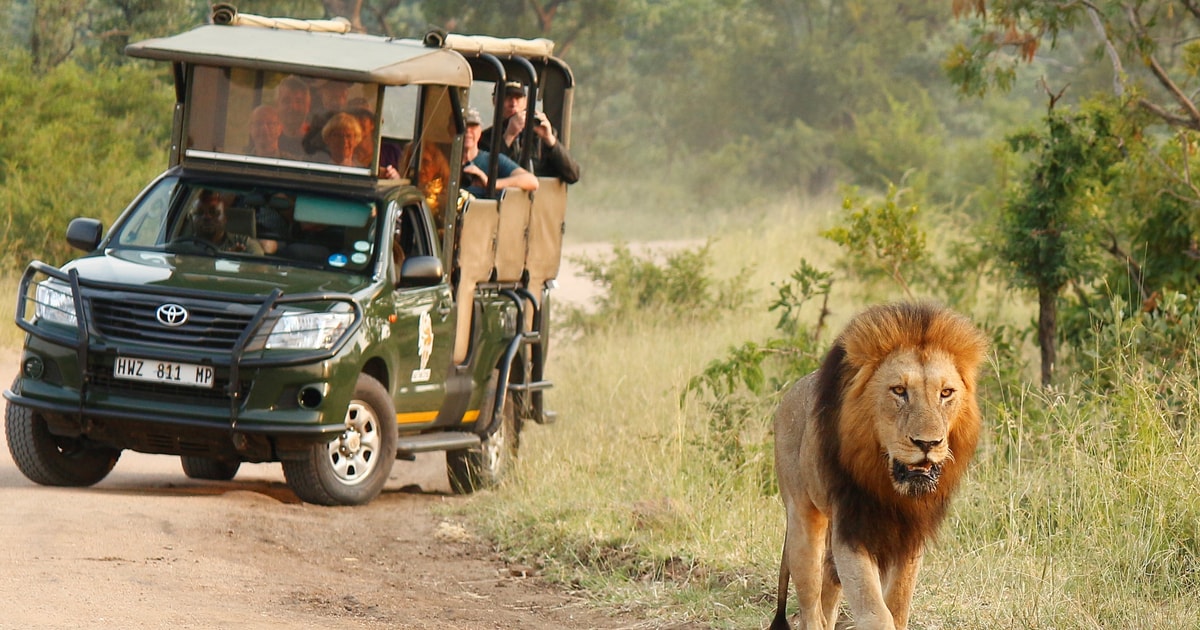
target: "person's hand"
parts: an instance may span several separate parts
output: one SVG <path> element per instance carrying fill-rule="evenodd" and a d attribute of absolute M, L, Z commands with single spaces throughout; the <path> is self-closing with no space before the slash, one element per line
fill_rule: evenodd
<path fill-rule="evenodd" d="M 525 124 L 525 112 L 519 112 L 509 118 L 506 123 L 505 130 L 505 144 L 510 145 L 520 135 L 524 128 Z"/>
<path fill-rule="evenodd" d="M 534 117 L 538 125 L 534 129 L 534 133 L 538 136 L 547 147 L 553 147 L 557 141 L 554 134 L 553 129 L 546 115 L 542 112 L 535 112 Z"/>
<path fill-rule="evenodd" d="M 379 169 L 379 179 L 400 179 L 400 175 L 396 168 L 390 164 Z"/>
<path fill-rule="evenodd" d="M 463 168 L 463 172 L 477 180 L 479 187 L 486 187 L 488 183 L 488 178 L 485 172 L 474 163 L 470 163 Z"/>

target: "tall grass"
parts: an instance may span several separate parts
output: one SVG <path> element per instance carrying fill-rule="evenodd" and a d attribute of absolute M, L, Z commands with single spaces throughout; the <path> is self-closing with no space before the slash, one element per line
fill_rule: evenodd
<path fill-rule="evenodd" d="M 19 349 L 24 335 L 14 322 L 18 286 L 20 275 L 16 273 L 10 273 L 0 272 L 0 348 L 7 349 Z M 7 383 L 2 383 L 0 386 L 7 386 Z"/>
<path fill-rule="evenodd" d="M 733 436 L 744 457 L 735 461 L 718 448 L 730 429 L 695 401 L 678 404 L 689 379 L 732 346 L 769 335 L 775 318 L 765 312 L 770 283 L 783 279 L 802 259 L 829 261 L 830 249 L 815 234 L 829 223 L 830 211 L 782 209 L 712 242 L 717 274 L 738 260 L 751 265 L 755 303 L 715 321 L 645 312 L 555 346 L 549 372 L 557 386 L 547 397 L 561 419 L 556 425 L 526 430 L 517 473 L 498 491 L 480 495 L 465 508 L 474 522 L 510 556 L 542 567 L 546 575 L 587 593 L 599 603 L 642 611 L 650 628 L 687 620 L 716 628 L 762 628 L 771 614 L 784 523 L 783 508 L 771 489 L 770 437 L 767 424 L 738 428 Z M 986 376 L 985 438 L 939 539 L 929 548 L 914 604 L 912 628 L 1200 628 L 1200 446 L 1196 437 L 1200 383 L 1192 360 L 1177 369 L 1146 367 L 1142 323 L 1123 322 L 1108 328 L 1090 367 L 1071 374 L 1057 389 L 1045 390 L 1014 380 L 1016 371 L 994 359 Z M 1028 321 L 1029 304 L 999 293 L 1008 305 L 980 304 L 990 322 L 999 310 L 1007 321 Z M 834 330 L 865 303 L 834 299 Z M 833 295 L 861 295 L 842 278 Z"/>

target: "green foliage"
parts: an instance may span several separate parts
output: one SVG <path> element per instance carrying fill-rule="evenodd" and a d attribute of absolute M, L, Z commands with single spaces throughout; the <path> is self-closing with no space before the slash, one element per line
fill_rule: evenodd
<path fill-rule="evenodd" d="M 626 244 L 615 244 L 610 258 L 582 258 L 577 261 L 582 265 L 583 274 L 603 289 L 593 309 L 567 309 L 566 328 L 586 331 L 608 326 L 626 325 L 652 315 L 678 320 L 711 320 L 739 309 L 748 296 L 743 284 L 748 270 L 742 269 L 737 276 L 721 280 L 711 277 L 712 260 L 709 244 L 693 249 L 684 248 L 660 253 L 665 262 L 658 263 L 653 252 L 644 257 L 636 256 Z"/>
<path fill-rule="evenodd" d="M 898 205 L 901 192 L 895 185 L 889 185 L 886 197 L 882 202 L 872 205 L 853 192 L 843 200 L 844 223 L 824 231 L 822 235 L 845 249 L 843 264 L 851 274 L 869 280 L 882 275 L 894 281 L 911 300 L 913 296 L 910 282 L 921 274 L 921 266 L 927 256 L 925 232 L 920 228 L 916 219 L 920 208 L 915 204 L 905 207 Z"/>
<path fill-rule="evenodd" d="M 1013 151 L 1035 154 L 1028 175 L 1006 205 L 1002 221 L 999 255 L 1012 269 L 1014 282 L 1020 286 L 1056 293 L 1070 280 L 1086 280 L 1096 271 L 1105 220 L 1103 209 L 1107 204 L 1105 187 L 1110 175 L 1109 170 L 1121 156 L 1111 128 L 1111 112 L 1098 107 L 1079 115 L 1052 110 L 1046 117 L 1044 133 L 1028 132 L 1010 136 L 1010 145 Z"/>
<path fill-rule="evenodd" d="M 757 489 L 770 496 L 778 490 L 772 475 L 770 455 L 773 443 L 769 437 L 773 410 L 781 394 L 793 383 L 816 368 L 820 360 L 818 337 L 825 315 L 824 301 L 812 328 L 801 323 L 800 312 L 804 304 L 819 298 L 826 301 L 832 286 L 832 273 L 820 271 L 803 259 L 799 268 L 791 274 L 789 281 L 776 286 L 778 295 L 769 308 L 781 313 L 775 331 L 780 334 L 761 344 L 749 341 L 730 349 L 725 357 L 711 361 L 701 373 L 691 378 L 681 394 L 680 405 L 686 406 L 689 395 L 697 398 L 705 411 L 707 431 L 692 438 L 690 445 L 697 450 L 700 461 L 710 462 L 714 469 L 710 474 L 716 476 L 741 476 L 749 465 L 758 468 L 749 478 L 763 480 Z"/>
<path fill-rule="evenodd" d="M 13 272 L 35 258 L 54 263 L 63 263 L 70 253 L 62 235 L 70 218 L 89 215 L 110 224 L 141 187 L 165 167 L 173 91 L 157 79 L 157 75 L 136 67 L 98 68 L 87 72 L 73 63 L 62 64 L 41 77 L 32 73 L 26 55 L 15 55 L 0 62 L 0 218 L 4 223 L 0 235 L 0 247 L 9 253 L 2 268 Z"/>

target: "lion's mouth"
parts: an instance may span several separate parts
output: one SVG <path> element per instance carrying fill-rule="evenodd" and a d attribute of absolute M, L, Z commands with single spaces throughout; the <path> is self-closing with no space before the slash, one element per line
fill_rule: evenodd
<path fill-rule="evenodd" d="M 925 459 L 915 464 L 906 464 L 892 458 L 892 474 L 893 482 L 899 492 L 911 496 L 919 496 L 935 490 L 942 470 L 942 465 Z"/>

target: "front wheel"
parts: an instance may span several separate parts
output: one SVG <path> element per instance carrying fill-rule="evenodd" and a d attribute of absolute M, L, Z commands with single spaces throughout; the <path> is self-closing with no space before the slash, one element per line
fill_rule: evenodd
<path fill-rule="evenodd" d="M 519 426 L 516 419 L 515 408 L 511 395 L 505 399 L 500 425 L 493 434 L 483 439 L 480 448 L 447 451 L 446 456 L 448 477 L 453 491 L 460 494 L 468 494 L 495 487 L 512 466 L 519 450 Z M 480 415 L 480 422 L 486 416 Z"/>
<path fill-rule="evenodd" d="M 80 437 L 73 438 L 54 435 L 49 430 L 45 418 L 33 409 L 7 404 L 5 431 L 10 453 L 19 470 L 30 480 L 41 485 L 67 487 L 84 487 L 93 485 L 105 478 L 115 465 L 121 453 L 119 449 L 97 446 Z"/>
<path fill-rule="evenodd" d="M 360 505 L 368 503 L 379 495 L 389 475 L 396 457 L 397 427 L 393 403 L 386 389 L 376 379 L 364 374 L 359 374 L 354 393 L 346 412 L 345 428 L 337 438 L 326 444 L 314 445 L 303 459 L 282 461 L 283 472 L 288 485 L 302 501 L 323 505 Z"/>

